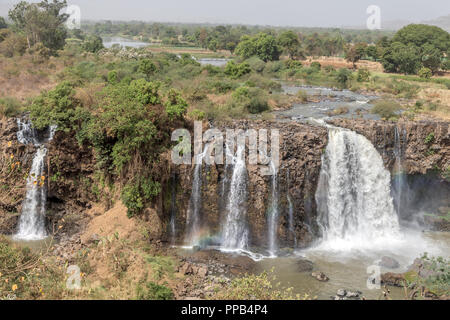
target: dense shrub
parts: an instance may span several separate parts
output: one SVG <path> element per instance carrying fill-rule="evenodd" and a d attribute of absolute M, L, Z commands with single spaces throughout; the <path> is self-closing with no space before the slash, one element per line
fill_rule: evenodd
<path fill-rule="evenodd" d="M 157 284 L 153 282 L 147 282 L 144 286 L 140 285 L 137 289 L 137 299 L 140 300 L 172 300 L 174 299 L 174 295 L 172 290 L 166 286 Z"/>
<path fill-rule="evenodd" d="M 360 82 L 366 82 L 370 80 L 370 71 L 368 69 L 362 68 L 358 70 L 357 75 L 357 81 Z"/>
<path fill-rule="evenodd" d="M 258 73 L 262 73 L 263 72 L 266 65 L 266 63 L 257 57 L 251 57 L 245 61 L 250 67 L 252 70 Z"/>
<path fill-rule="evenodd" d="M 67 81 L 59 84 L 54 89 L 44 93 L 33 101 L 30 107 L 30 116 L 35 127 L 39 129 L 43 129 L 51 125 L 57 125 L 59 130 L 69 131 L 79 129 L 82 125 L 81 120 L 85 120 L 87 116 L 87 111 L 81 107 L 79 101 L 75 97 L 75 91 L 72 85 Z"/>
<path fill-rule="evenodd" d="M 232 96 L 233 100 L 233 103 L 244 107 L 247 112 L 254 114 L 263 112 L 269 109 L 268 103 L 268 99 L 264 91 L 258 88 L 240 87 L 234 92 Z"/>
<path fill-rule="evenodd" d="M 138 72 L 139 72 L 146 75 L 148 77 L 152 75 L 156 70 L 156 65 L 149 59 L 143 59 L 139 61 Z"/>
<path fill-rule="evenodd" d="M 423 67 L 418 71 L 418 73 L 419 77 L 427 79 L 430 79 L 432 76 L 432 72 L 429 68 Z"/>
<path fill-rule="evenodd" d="M 83 41 L 82 46 L 83 50 L 87 51 L 88 52 L 95 53 L 99 51 L 104 48 L 102 38 L 96 35 L 90 35 Z"/>
<path fill-rule="evenodd" d="M 321 68 L 321 64 L 319 62 L 315 61 L 310 64 L 310 68 L 317 69 L 315 70 L 320 70 Z"/>
<path fill-rule="evenodd" d="M 352 77 L 352 72 L 348 69 L 344 68 L 340 68 L 342 69 L 339 69 L 335 76 L 335 78 L 340 87 L 346 88 L 348 86 L 348 82 L 350 81 Z"/>
<path fill-rule="evenodd" d="M 185 114 L 188 106 L 187 102 L 183 99 L 180 93 L 174 89 L 170 89 L 167 96 L 167 100 L 165 104 L 167 115 L 172 119 L 177 118 L 182 119 Z"/>
<path fill-rule="evenodd" d="M 376 102 L 374 106 L 371 111 L 372 113 L 380 115 L 381 117 L 386 119 L 390 119 L 397 116 L 397 112 L 401 110 L 401 106 L 397 103 L 392 101 L 381 100 L 381 101 Z"/>
<path fill-rule="evenodd" d="M 15 116 L 19 113 L 20 113 L 22 105 L 17 99 L 10 97 L 6 97 L 4 98 L 0 98 L 0 116 L 11 117 Z"/>
<path fill-rule="evenodd" d="M 240 64 L 238 64 L 233 61 L 229 61 L 225 67 L 225 74 L 229 76 L 234 79 L 237 79 L 241 77 L 246 74 L 250 73 L 251 71 L 250 65 L 246 62 L 244 62 Z"/>
<path fill-rule="evenodd" d="M 161 187 L 159 182 L 153 182 L 150 178 L 136 177 L 128 182 L 123 189 L 121 195 L 122 200 L 124 204 L 128 209 L 127 214 L 130 218 L 134 216 L 139 214 L 145 208 L 145 204 L 152 200 L 156 196 L 161 192 Z"/>

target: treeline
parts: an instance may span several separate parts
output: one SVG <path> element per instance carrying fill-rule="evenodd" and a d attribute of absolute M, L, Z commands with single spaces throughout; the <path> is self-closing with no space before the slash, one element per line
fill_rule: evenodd
<path fill-rule="evenodd" d="M 136 37 L 144 41 L 159 41 L 165 44 L 176 45 L 193 45 L 212 50 L 227 50 L 234 51 L 243 36 L 253 36 L 263 32 L 277 37 L 289 29 L 285 28 L 237 25 L 217 25 L 183 24 L 132 22 L 121 22 L 105 21 L 103 22 L 88 22 L 83 24 L 84 31 L 102 36 L 115 36 Z M 292 32 L 296 33 L 305 45 L 306 52 L 310 55 L 334 55 L 343 52 L 343 45 L 347 43 L 354 43 L 359 42 L 374 43 L 384 36 L 391 36 L 393 32 L 387 31 L 353 30 L 330 28 L 289 28 Z"/>
<path fill-rule="evenodd" d="M 17 54 L 22 55 L 27 51 L 32 54 L 36 53 L 42 57 L 47 58 L 52 55 L 56 55 L 58 50 L 62 50 L 65 46 L 68 38 L 73 38 L 81 41 L 86 51 L 95 52 L 103 48 L 102 41 L 100 37 L 93 35 L 87 35 L 80 30 L 67 30 L 65 24 L 69 16 L 62 11 L 68 5 L 66 0 L 44 0 L 38 3 L 30 3 L 23 1 L 16 4 L 8 13 L 8 21 L 4 18 L 0 16 L 0 53 L 7 57 L 11 57 Z"/>

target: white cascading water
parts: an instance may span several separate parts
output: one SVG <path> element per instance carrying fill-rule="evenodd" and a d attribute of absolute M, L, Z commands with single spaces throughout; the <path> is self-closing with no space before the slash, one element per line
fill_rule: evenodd
<path fill-rule="evenodd" d="M 185 242 L 193 246 L 198 244 L 198 241 L 200 237 L 201 227 L 201 218 L 202 196 L 202 174 L 203 160 L 206 153 L 208 149 L 209 145 L 206 145 L 204 149 L 203 153 L 196 155 L 196 159 L 193 178 L 192 189 L 187 215 L 186 228 Z"/>
<path fill-rule="evenodd" d="M 406 185 L 404 169 L 402 164 L 403 162 L 403 147 L 399 129 L 395 126 L 395 132 L 394 153 L 395 157 L 394 172 L 395 177 L 394 181 L 395 199 L 395 203 L 397 212 L 400 216 L 402 213 L 402 206 L 404 194 L 403 194 L 406 189 Z"/>
<path fill-rule="evenodd" d="M 319 246 L 326 249 L 337 250 L 343 250 L 357 248 L 373 248 L 390 244 L 399 237 L 399 222 L 394 207 L 390 189 L 391 177 L 389 171 L 385 169 L 382 158 L 370 141 L 363 136 L 349 130 L 328 126 L 329 132 L 329 142 L 322 160 L 322 167 L 316 197 L 320 224 L 323 234 L 323 241 Z"/>
<path fill-rule="evenodd" d="M 20 143 L 27 144 L 33 144 L 38 148 L 33 158 L 31 169 L 27 180 L 26 195 L 22 205 L 21 215 L 19 219 L 18 230 L 14 237 L 15 239 L 28 241 L 41 240 L 47 237 L 45 222 L 46 200 L 47 198 L 45 186 L 45 159 L 48 151 L 43 144 L 49 141 L 53 138 L 56 126 L 49 127 L 48 137 L 42 142 L 40 141 L 36 131 L 32 127 L 31 122 L 22 122 L 19 118 L 17 122 L 19 129 L 17 136 Z"/>
<path fill-rule="evenodd" d="M 176 191 L 176 177 L 172 175 L 171 182 L 171 195 L 170 216 L 170 225 L 169 223 L 171 240 L 172 245 L 174 245 L 176 240 Z"/>
<path fill-rule="evenodd" d="M 227 207 L 227 214 L 222 232 L 222 248 L 230 250 L 239 249 L 246 249 L 248 245 L 248 235 L 249 235 L 247 223 L 247 173 L 245 159 L 245 145 L 237 147 L 236 157 L 233 160 L 233 170 L 230 184 Z"/>
<path fill-rule="evenodd" d="M 271 186 L 272 184 L 271 197 L 271 205 L 269 209 L 268 216 L 268 232 L 269 248 L 269 252 L 271 256 L 275 256 L 278 248 L 277 239 L 278 220 L 279 214 L 278 202 L 279 198 L 278 189 L 278 180 L 277 171 L 272 160 L 270 163 L 272 173 L 272 181 Z"/>

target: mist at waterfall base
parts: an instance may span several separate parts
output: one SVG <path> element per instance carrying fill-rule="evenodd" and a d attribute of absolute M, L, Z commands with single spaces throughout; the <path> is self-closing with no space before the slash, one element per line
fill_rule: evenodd
<path fill-rule="evenodd" d="M 22 204 L 22 209 L 16 234 L 12 236 L 14 240 L 25 241 L 37 241 L 45 239 L 47 235 L 45 224 L 46 201 L 47 199 L 45 184 L 45 159 L 48 151 L 44 144 L 52 139 L 57 126 L 52 126 L 45 132 L 39 132 L 33 128 L 31 122 L 18 119 L 17 124 L 19 129 L 17 133 L 17 137 L 20 143 L 27 145 L 32 143 L 37 149 L 35 154 L 34 154 L 30 172 L 27 181 L 25 198 Z"/>
<path fill-rule="evenodd" d="M 427 251 L 432 255 L 448 256 L 447 245 L 438 243 L 435 239 L 424 234 L 421 229 L 401 226 L 399 219 L 404 208 L 401 200 L 408 190 L 403 174 L 401 166 L 401 154 L 399 150 L 394 151 L 397 157 L 395 166 L 397 176 L 392 183 L 396 189 L 393 193 L 391 187 L 391 175 L 385 167 L 381 156 L 369 140 L 363 136 L 349 130 L 329 126 L 329 142 L 322 161 L 322 167 L 316 195 L 319 223 L 322 236 L 314 246 L 301 252 L 308 257 L 325 257 L 329 260 L 341 261 L 358 257 L 366 257 L 368 262 L 372 258 L 374 263 L 383 256 L 390 256 L 399 260 L 402 265 L 407 265 Z M 396 194 L 399 198 L 395 203 L 392 194 Z"/>

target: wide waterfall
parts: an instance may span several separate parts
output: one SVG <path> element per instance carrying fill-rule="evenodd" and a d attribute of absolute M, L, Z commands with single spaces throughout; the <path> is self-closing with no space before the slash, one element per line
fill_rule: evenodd
<path fill-rule="evenodd" d="M 23 122 L 19 119 L 17 122 L 19 129 L 17 133 L 18 141 L 24 144 L 33 144 L 38 148 L 33 158 L 31 169 L 27 180 L 26 195 L 22 205 L 22 209 L 17 232 L 14 236 L 14 238 L 27 241 L 44 239 L 47 235 L 45 224 L 46 198 L 47 199 L 45 184 L 45 159 L 48 151 L 44 144 L 52 139 L 56 128 L 55 126 L 50 127 L 46 137 L 42 139 L 39 137 L 37 131 L 32 127 L 31 122 Z"/>
<path fill-rule="evenodd" d="M 329 126 L 329 141 L 322 162 L 322 167 L 316 197 L 319 221 L 323 234 L 322 246 L 329 249 L 369 248 L 379 245 L 388 244 L 399 236 L 399 222 L 394 207 L 390 187 L 391 179 L 389 171 L 385 169 L 382 158 L 370 141 L 363 136 L 349 130 Z"/>
<path fill-rule="evenodd" d="M 225 249 L 246 249 L 248 245 L 247 206 L 247 174 L 245 158 L 245 145 L 239 145 L 237 149 L 236 155 L 233 160 L 233 170 L 228 194 L 227 213 L 222 232 L 222 247 Z"/>

